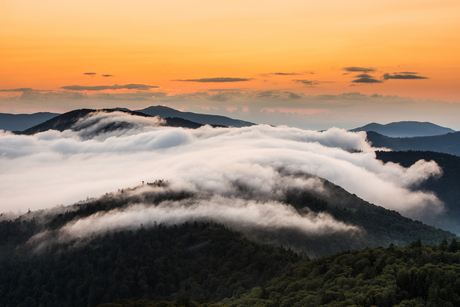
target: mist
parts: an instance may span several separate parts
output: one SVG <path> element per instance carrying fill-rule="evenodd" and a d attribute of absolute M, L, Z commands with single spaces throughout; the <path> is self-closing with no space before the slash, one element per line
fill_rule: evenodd
<path fill-rule="evenodd" d="M 219 197 L 230 199 L 236 196 L 235 209 L 238 201 L 244 200 L 245 206 L 257 207 L 263 203 L 284 212 L 283 205 L 279 201 L 287 186 L 316 190 L 320 193 L 325 193 L 321 184 L 299 174 L 306 174 L 321 177 L 374 204 L 397 211 L 408 217 L 415 217 L 442 212 L 443 204 L 432 194 L 411 189 L 431 176 L 441 176 L 441 170 L 435 162 L 420 161 L 408 169 L 393 163 L 385 164 L 376 159 L 374 149 L 366 141 L 365 132 L 353 133 L 336 128 L 321 132 L 281 126 L 260 125 L 243 128 L 214 128 L 207 126 L 196 129 L 173 128 L 160 126 L 161 121 L 114 112 L 109 114 L 96 114 L 77 123 L 78 131 L 47 131 L 31 136 L 16 135 L 0 131 L 0 212 L 18 213 L 70 204 L 106 193 L 160 179 L 169 180 L 173 189 L 215 196 L 206 200 L 208 206 L 215 206 Z M 129 121 L 130 125 L 122 129 L 94 134 L 98 130 L 96 125 L 122 121 Z M 225 216 L 228 210 L 223 210 L 221 216 Z M 213 218 L 219 220 L 216 213 Z"/>

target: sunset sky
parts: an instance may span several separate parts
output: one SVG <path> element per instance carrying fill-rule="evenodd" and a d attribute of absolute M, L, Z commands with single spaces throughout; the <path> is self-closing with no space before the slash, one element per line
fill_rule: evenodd
<path fill-rule="evenodd" d="M 0 0 L 0 113 L 28 113 L 42 111 L 63 112 L 78 108 L 124 107 L 138 109 L 153 105 L 164 105 L 184 110 L 225 115 L 261 123 L 284 124 L 305 128 L 324 129 L 331 126 L 350 128 L 373 121 L 384 123 L 403 120 L 431 121 L 460 131 L 460 1 L 393 0 L 381 1 L 251 1 L 199 1 L 96 0 L 64 1 Z"/>

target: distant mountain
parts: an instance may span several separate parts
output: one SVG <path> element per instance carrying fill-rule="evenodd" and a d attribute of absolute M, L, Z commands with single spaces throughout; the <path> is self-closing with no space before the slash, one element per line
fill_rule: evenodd
<path fill-rule="evenodd" d="M 20 131 L 24 130 L 48 120 L 57 116 L 61 114 L 56 113 L 42 112 L 37 113 L 29 114 L 14 114 L 0 113 L 0 129 L 4 130 L 15 131 Z"/>
<path fill-rule="evenodd" d="M 437 195 L 439 199 L 445 203 L 446 212 L 437 216 L 428 216 L 422 219 L 425 223 L 460 234 L 460 188 L 460 157 L 453 155 L 435 152 L 425 151 L 398 151 L 388 152 L 381 151 L 376 152 L 377 158 L 385 162 L 390 162 L 398 163 L 405 167 L 409 167 L 419 160 L 422 159 L 429 161 L 433 160 L 443 169 L 443 175 L 439 178 L 430 177 L 419 186 L 413 189 L 433 192 Z"/>
<path fill-rule="evenodd" d="M 183 118 L 204 125 L 208 124 L 213 125 L 232 127 L 243 127 L 255 125 L 254 123 L 249 122 L 218 115 L 213 115 L 203 114 L 188 112 L 182 112 L 168 107 L 162 106 L 152 106 L 147 108 L 135 111 L 154 116 L 160 116 L 161 118 L 174 117 Z"/>
<path fill-rule="evenodd" d="M 373 131 L 386 136 L 391 137 L 406 137 L 429 136 L 441 135 L 444 134 L 457 132 L 452 129 L 439 126 L 429 122 L 405 121 L 401 122 L 395 122 L 384 125 L 376 123 L 372 123 L 361 127 L 350 130 L 351 131 Z"/>
<path fill-rule="evenodd" d="M 385 147 L 397 151 L 405 151 L 409 150 L 418 151 L 432 151 L 450 154 L 460 156 L 460 132 L 448 133 L 443 135 L 422 137 L 400 138 L 391 138 L 372 131 L 367 131 L 367 139 L 371 142 L 373 147 Z"/>
<path fill-rule="evenodd" d="M 104 112 L 108 113 L 117 112 L 123 112 L 132 115 L 146 117 L 154 117 L 143 113 L 132 111 L 127 111 L 119 108 L 117 109 L 105 109 L 101 110 L 85 109 L 74 110 L 57 116 L 51 119 L 23 131 L 14 132 L 18 134 L 31 135 L 49 130 L 55 130 L 62 131 L 71 129 L 76 122 L 89 114 L 97 112 Z M 165 118 L 166 122 L 166 126 L 177 127 L 192 128 L 194 129 L 202 126 L 201 124 L 181 118 Z M 121 122 L 111 123 L 100 129 L 105 132 L 118 129 L 128 128 L 132 124 Z"/>

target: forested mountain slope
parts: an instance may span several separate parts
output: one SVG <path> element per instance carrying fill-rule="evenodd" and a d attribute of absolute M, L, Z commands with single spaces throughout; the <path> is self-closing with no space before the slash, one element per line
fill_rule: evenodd
<path fill-rule="evenodd" d="M 435 152 L 425 151 L 392 151 L 390 152 L 380 151 L 376 152 L 377 158 L 385 162 L 390 162 L 398 163 L 405 167 L 409 167 L 419 160 L 422 159 L 429 161 L 433 160 L 442 168 L 443 174 L 438 178 L 433 177 L 429 178 L 414 189 L 434 192 L 440 200 L 444 201 L 446 212 L 437 216 L 428 216 L 423 219 L 426 223 L 460 234 L 460 189 L 458 188 L 460 185 L 460 157 L 453 155 Z"/>
<path fill-rule="evenodd" d="M 376 306 L 386 307 L 399 306 L 460 306 L 460 258 L 459 245 L 454 239 L 450 242 L 444 241 L 439 245 L 424 245 L 418 240 L 405 247 L 369 248 L 359 251 L 347 251 L 324 257 L 305 264 L 286 274 L 269 282 L 262 287 L 256 287 L 248 294 L 239 299 L 228 299 L 221 301 L 225 305 L 234 307 L 257 306 Z"/>
<path fill-rule="evenodd" d="M 138 231 L 121 231 L 95 237 L 79 243 L 51 244 L 39 252 L 34 252 L 29 245 L 16 246 L 0 256 L 0 306 L 91 306 L 120 299 L 147 299 L 155 301 L 166 300 L 174 301 L 180 297 L 194 299 L 221 300 L 226 297 L 239 296 L 252 287 L 268 281 L 302 258 L 288 250 L 254 243 L 218 224 L 202 223 L 184 224 L 167 227 L 161 224 L 149 229 L 141 227 Z M 6 233 L 7 222 L 3 221 L 1 225 L 2 249 L 11 244 L 14 233 Z M 21 225 L 28 222 L 15 222 Z M 34 219 L 28 223 L 34 224 Z"/>

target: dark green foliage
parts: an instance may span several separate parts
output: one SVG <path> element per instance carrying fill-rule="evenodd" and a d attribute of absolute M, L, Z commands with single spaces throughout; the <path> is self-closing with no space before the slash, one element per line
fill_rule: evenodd
<path fill-rule="evenodd" d="M 264 288 L 256 287 L 248 294 L 237 300 L 226 299 L 221 302 L 229 306 L 346 306 L 379 306 L 383 307 L 400 306 L 460 306 L 460 252 L 449 252 L 449 244 L 443 243 L 437 246 L 424 245 L 418 240 L 406 247 L 369 248 L 359 251 L 349 251 L 327 256 L 303 265 L 288 273 L 267 283 Z"/>
<path fill-rule="evenodd" d="M 39 254 L 22 254 L 19 249 L 11 254 L 4 254 L 0 262 L 0 306 L 51 306 L 56 303 L 60 306 L 94 306 L 101 303 L 124 299 L 134 300 L 147 299 L 154 301 L 167 300 L 173 301 L 180 297 L 192 299 L 220 300 L 226 297 L 238 297 L 248 289 L 266 282 L 279 274 L 288 266 L 301 260 L 297 254 L 285 249 L 258 245 L 219 225 L 207 223 L 186 223 L 180 226 L 168 227 L 159 225 L 150 229 L 141 228 L 137 231 L 117 232 L 93 238 L 87 242 L 79 243 L 75 246 L 68 244 L 57 244 L 49 246 Z"/>
<path fill-rule="evenodd" d="M 171 302 L 163 301 L 156 303 L 146 300 L 139 300 L 134 302 L 127 300 L 121 300 L 115 303 L 106 303 L 98 305 L 97 307 L 222 307 L 213 302 L 206 302 L 203 300 L 199 300 L 198 302 L 192 301 L 188 299 L 179 299 L 175 302 Z"/>

